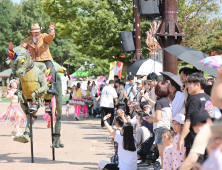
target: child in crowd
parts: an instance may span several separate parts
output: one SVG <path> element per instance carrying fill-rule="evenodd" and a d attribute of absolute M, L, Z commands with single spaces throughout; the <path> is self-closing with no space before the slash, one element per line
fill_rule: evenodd
<path fill-rule="evenodd" d="M 69 110 L 70 108 L 69 101 L 66 101 L 66 117 L 69 117 Z"/>
<path fill-rule="evenodd" d="M 210 140 L 209 140 L 207 148 L 209 152 L 209 156 L 207 160 L 203 163 L 201 170 L 221 170 L 222 168 L 222 158 L 221 160 L 222 156 L 222 118 L 218 119 L 220 120 L 215 120 L 212 126 L 211 127 L 211 132 L 212 132 Z"/>
<path fill-rule="evenodd" d="M 179 114 L 175 114 L 177 115 L 173 117 L 175 118 L 172 118 L 173 128 L 174 132 L 176 132 L 177 133 L 173 140 L 173 149 L 172 153 L 173 161 L 173 170 L 175 170 L 181 166 L 184 160 L 185 156 L 186 149 L 183 144 L 181 148 L 181 152 L 180 153 L 177 149 L 177 144 L 180 138 L 180 137 L 185 120 L 185 115 L 184 115 L 180 113 Z"/>
<path fill-rule="evenodd" d="M 173 146 L 174 132 L 171 130 L 164 130 L 162 133 L 162 141 L 165 146 L 163 154 L 163 162 L 162 169 L 165 170 L 172 170 L 173 166 L 173 158 L 172 156 Z"/>

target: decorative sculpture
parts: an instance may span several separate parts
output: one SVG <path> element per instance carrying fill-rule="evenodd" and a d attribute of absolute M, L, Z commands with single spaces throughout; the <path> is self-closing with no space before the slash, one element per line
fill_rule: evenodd
<path fill-rule="evenodd" d="M 149 31 L 148 33 L 147 31 L 147 38 L 146 43 L 148 47 L 147 49 L 150 51 L 149 56 L 154 56 L 158 54 L 157 51 L 158 50 L 162 50 L 162 49 L 158 42 L 154 36 L 157 30 L 161 23 L 161 21 L 158 22 L 158 26 L 157 24 L 154 20 L 153 25 L 150 25 L 151 27 Z"/>

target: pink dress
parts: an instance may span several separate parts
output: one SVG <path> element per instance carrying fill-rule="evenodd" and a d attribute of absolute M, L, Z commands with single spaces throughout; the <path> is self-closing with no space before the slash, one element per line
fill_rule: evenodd
<path fill-rule="evenodd" d="M 173 145 L 169 145 L 171 146 L 165 146 L 163 154 L 163 166 L 162 170 L 172 170 L 173 164 L 172 152 L 173 150 Z"/>
<path fill-rule="evenodd" d="M 18 125 L 22 125 L 22 124 L 26 125 L 27 121 L 27 119 L 25 113 L 22 111 L 18 102 L 18 96 L 14 95 L 14 93 L 18 90 L 16 89 L 12 89 L 7 91 L 7 98 L 10 99 L 11 99 L 11 103 L 7 110 L 4 114 L 0 116 L 0 121 L 3 123 L 8 123 L 12 122 L 14 124 Z"/>
<path fill-rule="evenodd" d="M 173 158 L 173 170 L 175 170 L 181 166 L 184 160 L 184 156 L 186 151 L 186 147 L 185 149 L 184 144 L 182 146 L 181 151 L 180 153 L 177 149 L 177 144 L 180 138 L 180 134 L 178 134 L 174 137 L 173 144 L 173 156 L 172 154 Z"/>

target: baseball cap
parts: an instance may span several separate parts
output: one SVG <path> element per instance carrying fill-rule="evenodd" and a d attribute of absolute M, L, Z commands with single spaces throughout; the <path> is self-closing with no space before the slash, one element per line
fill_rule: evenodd
<path fill-rule="evenodd" d="M 141 85 L 142 82 L 141 78 L 140 80 L 139 78 L 136 82 L 136 83 L 140 83 Z"/>
<path fill-rule="evenodd" d="M 103 86 L 107 85 L 107 83 L 105 82 L 103 82 L 102 85 Z"/>
<path fill-rule="evenodd" d="M 211 118 L 209 115 L 208 111 L 203 108 L 199 109 L 201 110 L 196 110 L 196 109 L 191 112 L 190 115 L 191 115 L 190 117 L 191 123 L 191 127 L 197 124 L 197 123 L 205 121 L 209 118 Z"/>
<path fill-rule="evenodd" d="M 185 122 L 185 115 L 181 114 L 181 113 L 177 114 L 170 120 L 173 121 L 174 120 L 180 123 L 180 124 L 184 124 Z"/>

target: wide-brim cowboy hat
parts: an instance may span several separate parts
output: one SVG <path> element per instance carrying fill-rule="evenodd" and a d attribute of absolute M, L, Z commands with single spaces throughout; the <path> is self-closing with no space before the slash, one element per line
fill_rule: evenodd
<path fill-rule="evenodd" d="M 41 28 L 37 22 L 36 24 L 32 24 L 31 29 L 32 30 L 28 30 L 28 33 L 31 34 L 33 32 L 40 32 L 42 30 L 42 26 Z"/>

